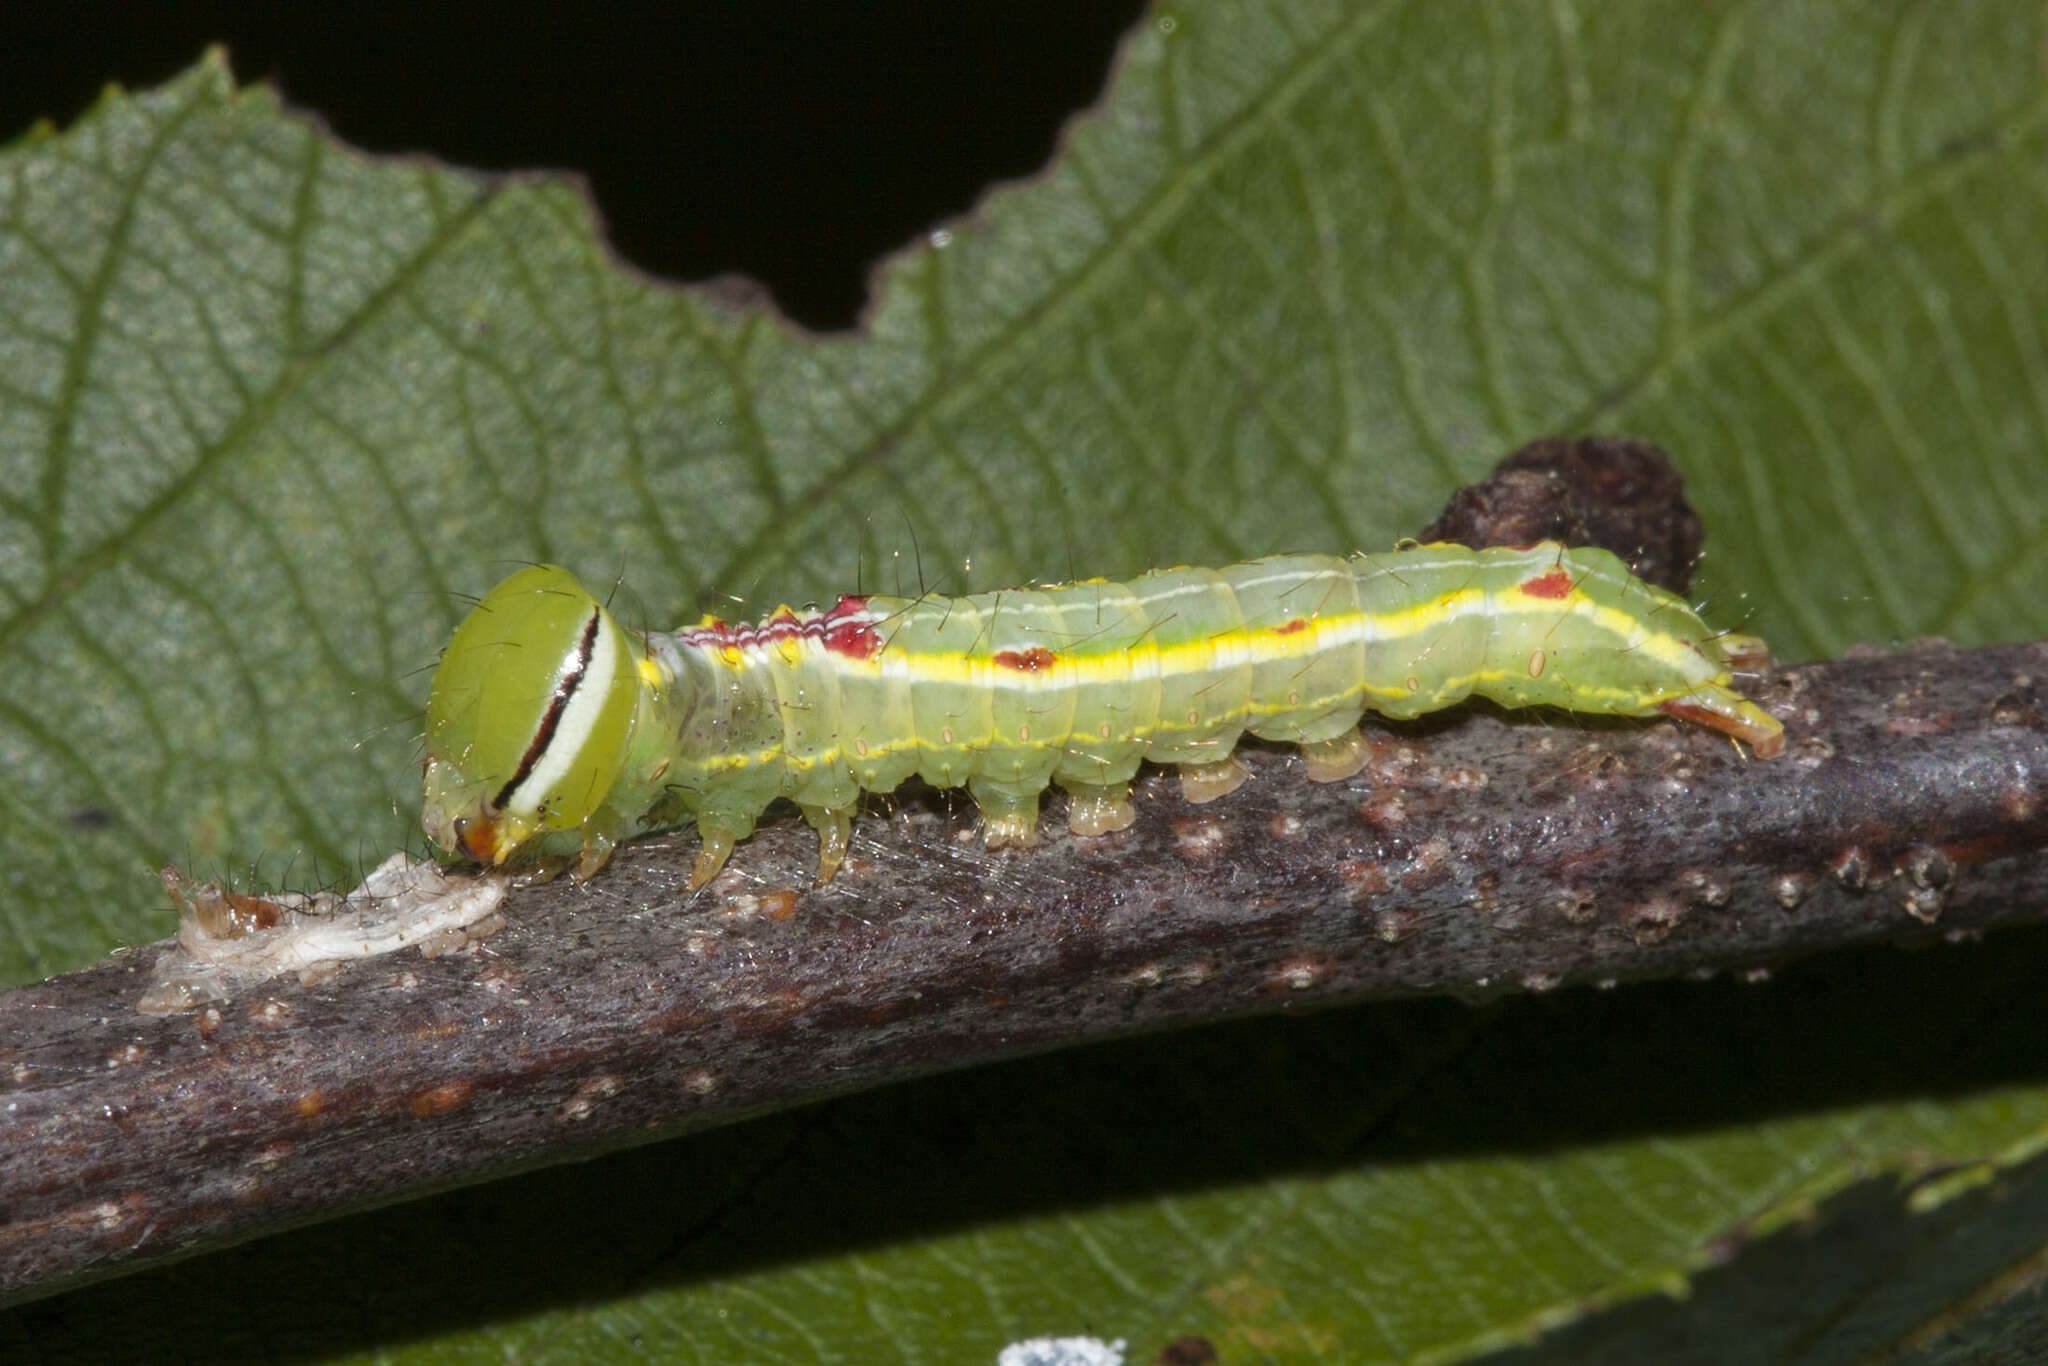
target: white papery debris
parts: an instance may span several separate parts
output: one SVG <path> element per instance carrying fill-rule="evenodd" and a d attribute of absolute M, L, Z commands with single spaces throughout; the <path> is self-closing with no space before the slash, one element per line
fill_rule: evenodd
<path fill-rule="evenodd" d="M 177 946 L 160 957 L 153 970 L 153 985 L 136 1006 L 139 1013 L 166 1014 L 233 997 L 237 992 L 291 971 L 307 986 L 332 974 L 349 962 L 416 946 L 429 958 L 457 949 L 503 927 L 497 913 L 511 880 L 502 872 L 453 873 L 401 853 L 392 855 L 344 897 L 329 892 L 258 895 L 230 892 L 216 883 L 199 884 L 174 866 L 162 870 L 164 886 L 181 911 Z"/>

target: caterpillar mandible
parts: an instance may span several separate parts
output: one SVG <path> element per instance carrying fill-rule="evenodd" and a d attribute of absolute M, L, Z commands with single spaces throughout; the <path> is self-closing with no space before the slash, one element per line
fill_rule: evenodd
<path fill-rule="evenodd" d="M 1732 689 L 1732 668 L 1763 656 L 1761 641 L 1713 633 L 1683 599 L 1632 576 L 1612 552 L 1545 542 L 1518 549 L 1409 544 L 1388 554 L 1277 556 L 1216 569 L 1168 568 L 1122 583 L 1099 580 L 951 597 L 844 597 L 823 613 L 781 608 L 756 625 L 706 620 L 679 632 L 629 632 L 566 570 L 545 564 L 516 572 L 493 589 L 457 628 L 434 675 L 427 714 L 423 826 L 436 845 L 490 865 L 576 858 L 575 877 L 593 876 L 623 838 L 694 819 L 703 839 L 690 887 L 711 879 L 773 800 L 789 797 L 820 835 L 819 881 L 830 879 L 843 861 L 860 792 L 886 792 L 913 774 L 936 786 L 969 788 L 991 848 L 1035 844 L 1040 792 L 1051 782 L 1069 793 L 1068 825 L 1080 836 L 1123 830 L 1135 821 L 1128 785 L 1143 761 L 1178 765 L 1186 798 L 1204 802 L 1230 793 L 1246 776 L 1231 752 L 1243 733 L 1299 745 L 1312 781 L 1353 775 L 1366 760 L 1362 713 L 1409 719 L 1477 694 L 1509 707 L 1545 705 L 1622 716 L 1672 715 L 1744 739 L 1759 759 L 1783 752 L 1780 721 Z"/>

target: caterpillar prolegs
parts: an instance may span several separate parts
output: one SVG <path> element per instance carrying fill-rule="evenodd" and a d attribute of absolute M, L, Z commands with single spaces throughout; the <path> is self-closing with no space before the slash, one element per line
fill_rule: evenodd
<path fill-rule="evenodd" d="M 1100 580 L 952 597 L 844 597 L 823 613 L 780 609 L 758 624 L 704 623 L 675 633 L 630 633 L 564 568 L 528 567 L 493 588 L 454 633 L 434 676 L 427 718 L 423 827 L 436 844 L 489 864 L 576 860 L 577 877 L 594 875 L 620 839 L 694 819 L 703 840 L 690 885 L 706 883 L 776 798 L 790 797 L 821 837 L 820 881 L 841 865 L 860 792 L 887 791 L 914 774 L 939 787 L 966 786 L 981 810 L 990 847 L 1035 843 L 1040 792 L 1051 782 L 1068 791 L 1070 828 L 1094 836 L 1132 824 L 1129 783 L 1143 761 L 1178 765 L 1187 799 L 1206 802 L 1234 790 L 1245 774 L 1231 752 L 1242 734 L 1299 745 L 1311 780 L 1340 780 L 1364 765 L 1363 712 L 1408 719 L 1478 695 L 1503 704 L 1632 716 L 1666 713 L 1744 739 L 1760 759 L 1783 751 L 1781 723 L 1732 689 L 1732 668 L 1763 656 L 1761 641 L 1713 633 L 1681 598 L 1633 577 L 1611 552 L 1543 543 L 1515 549 L 1413 544 L 1384 554 L 1277 556 L 1216 569 L 1172 568 L 1120 583 Z"/>

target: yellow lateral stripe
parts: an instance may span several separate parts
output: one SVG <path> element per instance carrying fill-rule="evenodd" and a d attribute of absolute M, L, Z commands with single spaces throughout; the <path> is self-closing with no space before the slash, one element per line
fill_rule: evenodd
<path fill-rule="evenodd" d="M 1578 588 L 1561 599 L 1534 598 L 1513 588 L 1499 594 L 1469 587 L 1396 612 L 1359 611 L 1309 618 L 1305 630 L 1239 628 L 1168 646 L 1144 642 L 1096 653 L 1058 652 L 1049 664 L 1027 671 L 996 664 L 991 656 L 951 652 L 918 654 L 886 648 L 872 661 L 829 655 L 837 669 L 867 671 L 902 681 L 1035 690 L 1124 681 L 1136 676 L 1143 661 L 1161 678 L 1257 664 L 1279 658 L 1308 657 L 1347 645 L 1399 640 L 1454 623 L 1467 612 L 1483 609 L 1492 614 L 1578 616 L 1625 643 L 1623 647 L 1668 662 L 1683 661 L 1694 646 L 1673 633 L 1645 630 L 1641 620 L 1627 611 L 1594 603 Z M 1367 697 L 1406 699 L 1414 695 L 1407 687 L 1360 681 L 1335 695 L 1264 704 L 1255 701 L 1202 719 L 1204 728 L 1237 725 L 1283 713 L 1338 706 Z M 718 755 L 709 765 L 716 771 L 731 771 L 777 759 L 801 771 L 846 760 L 843 746 L 836 746 L 803 760 L 778 749 Z M 976 734 L 947 744 L 912 735 L 894 744 L 872 744 L 865 760 L 872 761 L 916 750 L 960 750 L 994 739 Z M 1439 697 L 1508 678 L 1510 670 L 1486 669 L 1439 682 L 1430 692 Z M 1626 686 L 1586 684 L 1576 686 L 1578 695 L 1626 704 L 1640 695 Z M 720 652 L 719 664 L 735 671 L 753 666 L 737 649 Z M 1060 744 L 1006 740 L 1003 747 L 1042 750 L 1065 746 Z M 1139 743 L 1174 725 L 1157 723 L 1126 738 Z M 823 653 L 821 642 L 805 639 L 799 648 Z"/>
<path fill-rule="evenodd" d="M 889 648 L 869 662 L 833 654 L 830 661 L 841 670 L 863 670 L 903 681 L 1032 689 L 1120 682 L 1137 676 L 1139 660 L 1150 662 L 1161 678 L 1319 653 L 1357 643 L 1369 644 L 1419 634 L 1438 624 L 1450 624 L 1483 593 L 1471 590 L 1392 614 L 1358 612 L 1312 620 L 1305 631 L 1237 629 L 1170 646 L 1143 643 L 1101 653 L 1055 652 L 1054 661 L 1028 672 L 996 664 L 992 657 L 952 652 L 916 654 Z M 1607 633 L 1625 641 L 1642 624 L 1627 612 L 1594 604 L 1576 592 L 1565 600 L 1495 602 L 1492 611 L 1505 614 L 1570 614 L 1588 618 Z M 1683 661 L 1693 647 L 1676 634 L 1649 631 L 1625 648 L 1669 662 Z M 1332 700 L 1343 700 L 1351 691 L 1405 697 L 1409 690 L 1361 682 Z M 716 656 L 721 666 L 736 670 L 752 667 L 744 650 L 729 648 Z M 1432 690 L 1445 693 L 1466 682 L 1503 677 L 1499 672 L 1484 670 Z M 1587 693 L 1627 697 L 1630 689 L 1585 686 Z M 821 651 L 818 642 L 805 640 L 802 649 Z M 766 647 L 785 651 L 794 641 Z M 1296 704 L 1273 709 L 1293 710 Z"/>
<path fill-rule="evenodd" d="M 1150 661 L 1161 678 L 1321 652 L 1351 644 L 1398 640 L 1453 622 L 1491 595 L 1493 614 L 1569 614 L 1585 618 L 1609 634 L 1627 642 L 1643 625 L 1626 611 L 1596 604 L 1577 591 L 1564 599 L 1527 599 L 1525 594 L 1490 595 L 1473 588 L 1395 613 L 1356 612 L 1313 619 L 1304 630 L 1284 634 L 1276 628 L 1230 630 L 1167 647 L 1143 642 L 1125 648 L 1097 653 L 1055 651 L 1054 662 L 1028 672 L 997 665 L 991 657 L 952 652 L 916 654 L 886 648 L 873 662 L 837 658 L 840 668 L 867 668 L 900 680 L 1031 689 L 1122 681 L 1136 675 L 1138 660 Z M 1683 660 L 1692 647 L 1681 638 L 1664 632 L 1648 632 L 1626 647 L 1669 663 Z"/>

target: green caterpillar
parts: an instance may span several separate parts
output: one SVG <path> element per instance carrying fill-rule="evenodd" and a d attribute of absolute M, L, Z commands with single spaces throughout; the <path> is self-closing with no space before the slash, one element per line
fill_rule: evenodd
<path fill-rule="evenodd" d="M 757 625 L 713 620 L 677 633 L 628 633 L 565 569 L 542 565 L 517 572 L 489 592 L 454 633 L 434 676 L 427 716 L 423 827 L 436 844 L 488 864 L 575 862 L 578 879 L 599 871 L 620 839 L 694 819 L 703 841 L 690 886 L 709 881 L 776 798 L 790 797 L 821 837 L 820 881 L 842 862 L 859 793 L 890 790 L 914 773 L 935 786 L 967 786 L 981 811 L 990 848 L 1035 843 L 1039 795 L 1050 781 L 1070 793 L 1069 827 L 1082 836 L 1120 830 L 1135 821 L 1128 785 L 1142 761 L 1176 764 L 1189 801 L 1220 798 L 1245 777 L 1231 751 L 1243 733 L 1300 745 L 1311 780 L 1335 781 L 1365 762 L 1362 713 L 1411 718 L 1478 695 L 1503 704 L 1636 716 L 1666 713 L 1742 738 L 1761 759 L 1783 751 L 1781 723 L 1732 689 L 1732 670 L 1763 658 L 1761 641 L 1713 633 L 1681 598 L 1634 578 L 1611 552 L 1545 543 L 1516 549 L 1412 544 L 1385 554 L 1279 556 L 1221 568 L 1157 570 L 1125 584 L 1099 580 L 954 597 L 845 597 L 824 613 L 780 609 Z"/>

